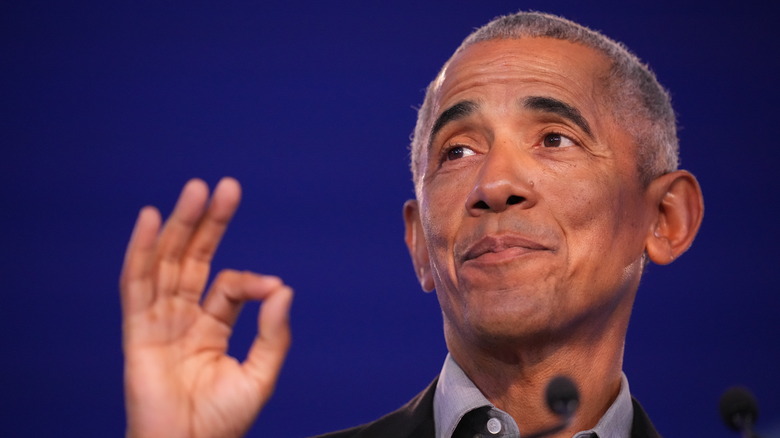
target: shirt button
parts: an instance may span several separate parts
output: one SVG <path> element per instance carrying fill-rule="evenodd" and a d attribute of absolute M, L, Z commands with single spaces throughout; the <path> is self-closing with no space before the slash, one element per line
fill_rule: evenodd
<path fill-rule="evenodd" d="M 501 422 L 496 418 L 490 418 L 487 422 L 487 431 L 494 435 L 497 434 L 501 431 L 502 427 Z"/>

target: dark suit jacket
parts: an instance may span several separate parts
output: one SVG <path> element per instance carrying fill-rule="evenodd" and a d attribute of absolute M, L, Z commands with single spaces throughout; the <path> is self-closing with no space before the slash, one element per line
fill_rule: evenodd
<path fill-rule="evenodd" d="M 437 380 L 436 378 L 428 387 L 409 402 L 397 410 L 384 416 L 376 421 L 341 431 L 320 436 L 316 438 L 435 438 L 435 433 L 433 407 L 433 401 Z M 632 425 L 631 438 L 661 438 L 641 406 L 636 400 L 632 399 L 634 412 Z"/>

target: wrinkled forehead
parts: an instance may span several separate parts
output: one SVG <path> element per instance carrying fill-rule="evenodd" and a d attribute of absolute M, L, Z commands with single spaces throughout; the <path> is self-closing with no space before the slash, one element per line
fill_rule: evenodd
<path fill-rule="evenodd" d="M 591 111 L 593 117 L 600 117 L 607 114 L 606 82 L 609 75 L 610 60 L 600 52 L 580 44 L 558 39 L 537 37 L 522 38 L 489 40 L 473 44 L 457 52 L 448 62 L 434 81 L 431 112 L 434 117 L 454 102 L 469 97 L 491 87 L 502 87 L 508 92 L 532 95 L 550 95 Z M 519 95 L 506 95 L 508 99 L 522 97 Z"/>

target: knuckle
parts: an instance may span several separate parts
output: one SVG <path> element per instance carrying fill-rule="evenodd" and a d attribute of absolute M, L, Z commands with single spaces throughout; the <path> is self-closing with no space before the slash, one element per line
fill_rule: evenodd
<path fill-rule="evenodd" d="M 215 283 L 230 283 L 234 282 L 238 278 L 240 278 L 241 274 L 240 272 L 233 269 L 222 269 L 215 278 Z"/>
<path fill-rule="evenodd" d="M 250 281 L 264 278 L 264 276 L 249 270 L 245 270 L 241 271 L 241 279 L 244 281 Z"/>
<path fill-rule="evenodd" d="M 265 276 L 264 276 L 267 280 L 277 282 L 280 284 L 283 284 L 283 280 L 279 277 L 275 275 L 267 275 Z"/>

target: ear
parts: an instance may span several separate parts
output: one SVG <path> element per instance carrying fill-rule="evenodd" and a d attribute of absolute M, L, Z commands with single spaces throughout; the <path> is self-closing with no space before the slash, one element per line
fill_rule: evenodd
<path fill-rule="evenodd" d="M 405 226 L 405 241 L 411 257 L 416 274 L 423 290 L 427 292 L 433 291 L 434 285 L 428 251 L 419 214 L 419 203 L 415 200 L 407 200 L 404 205 L 403 211 Z"/>
<path fill-rule="evenodd" d="M 695 177 L 687 171 L 679 170 L 661 176 L 650 183 L 647 192 L 655 210 L 657 208 L 657 216 L 646 239 L 646 250 L 649 257 L 654 263 L 663 265 L 670 263 L 685 252 L 691 245 L 699 229 L 702 220 L 704 207 L 701 189 Z"/>

